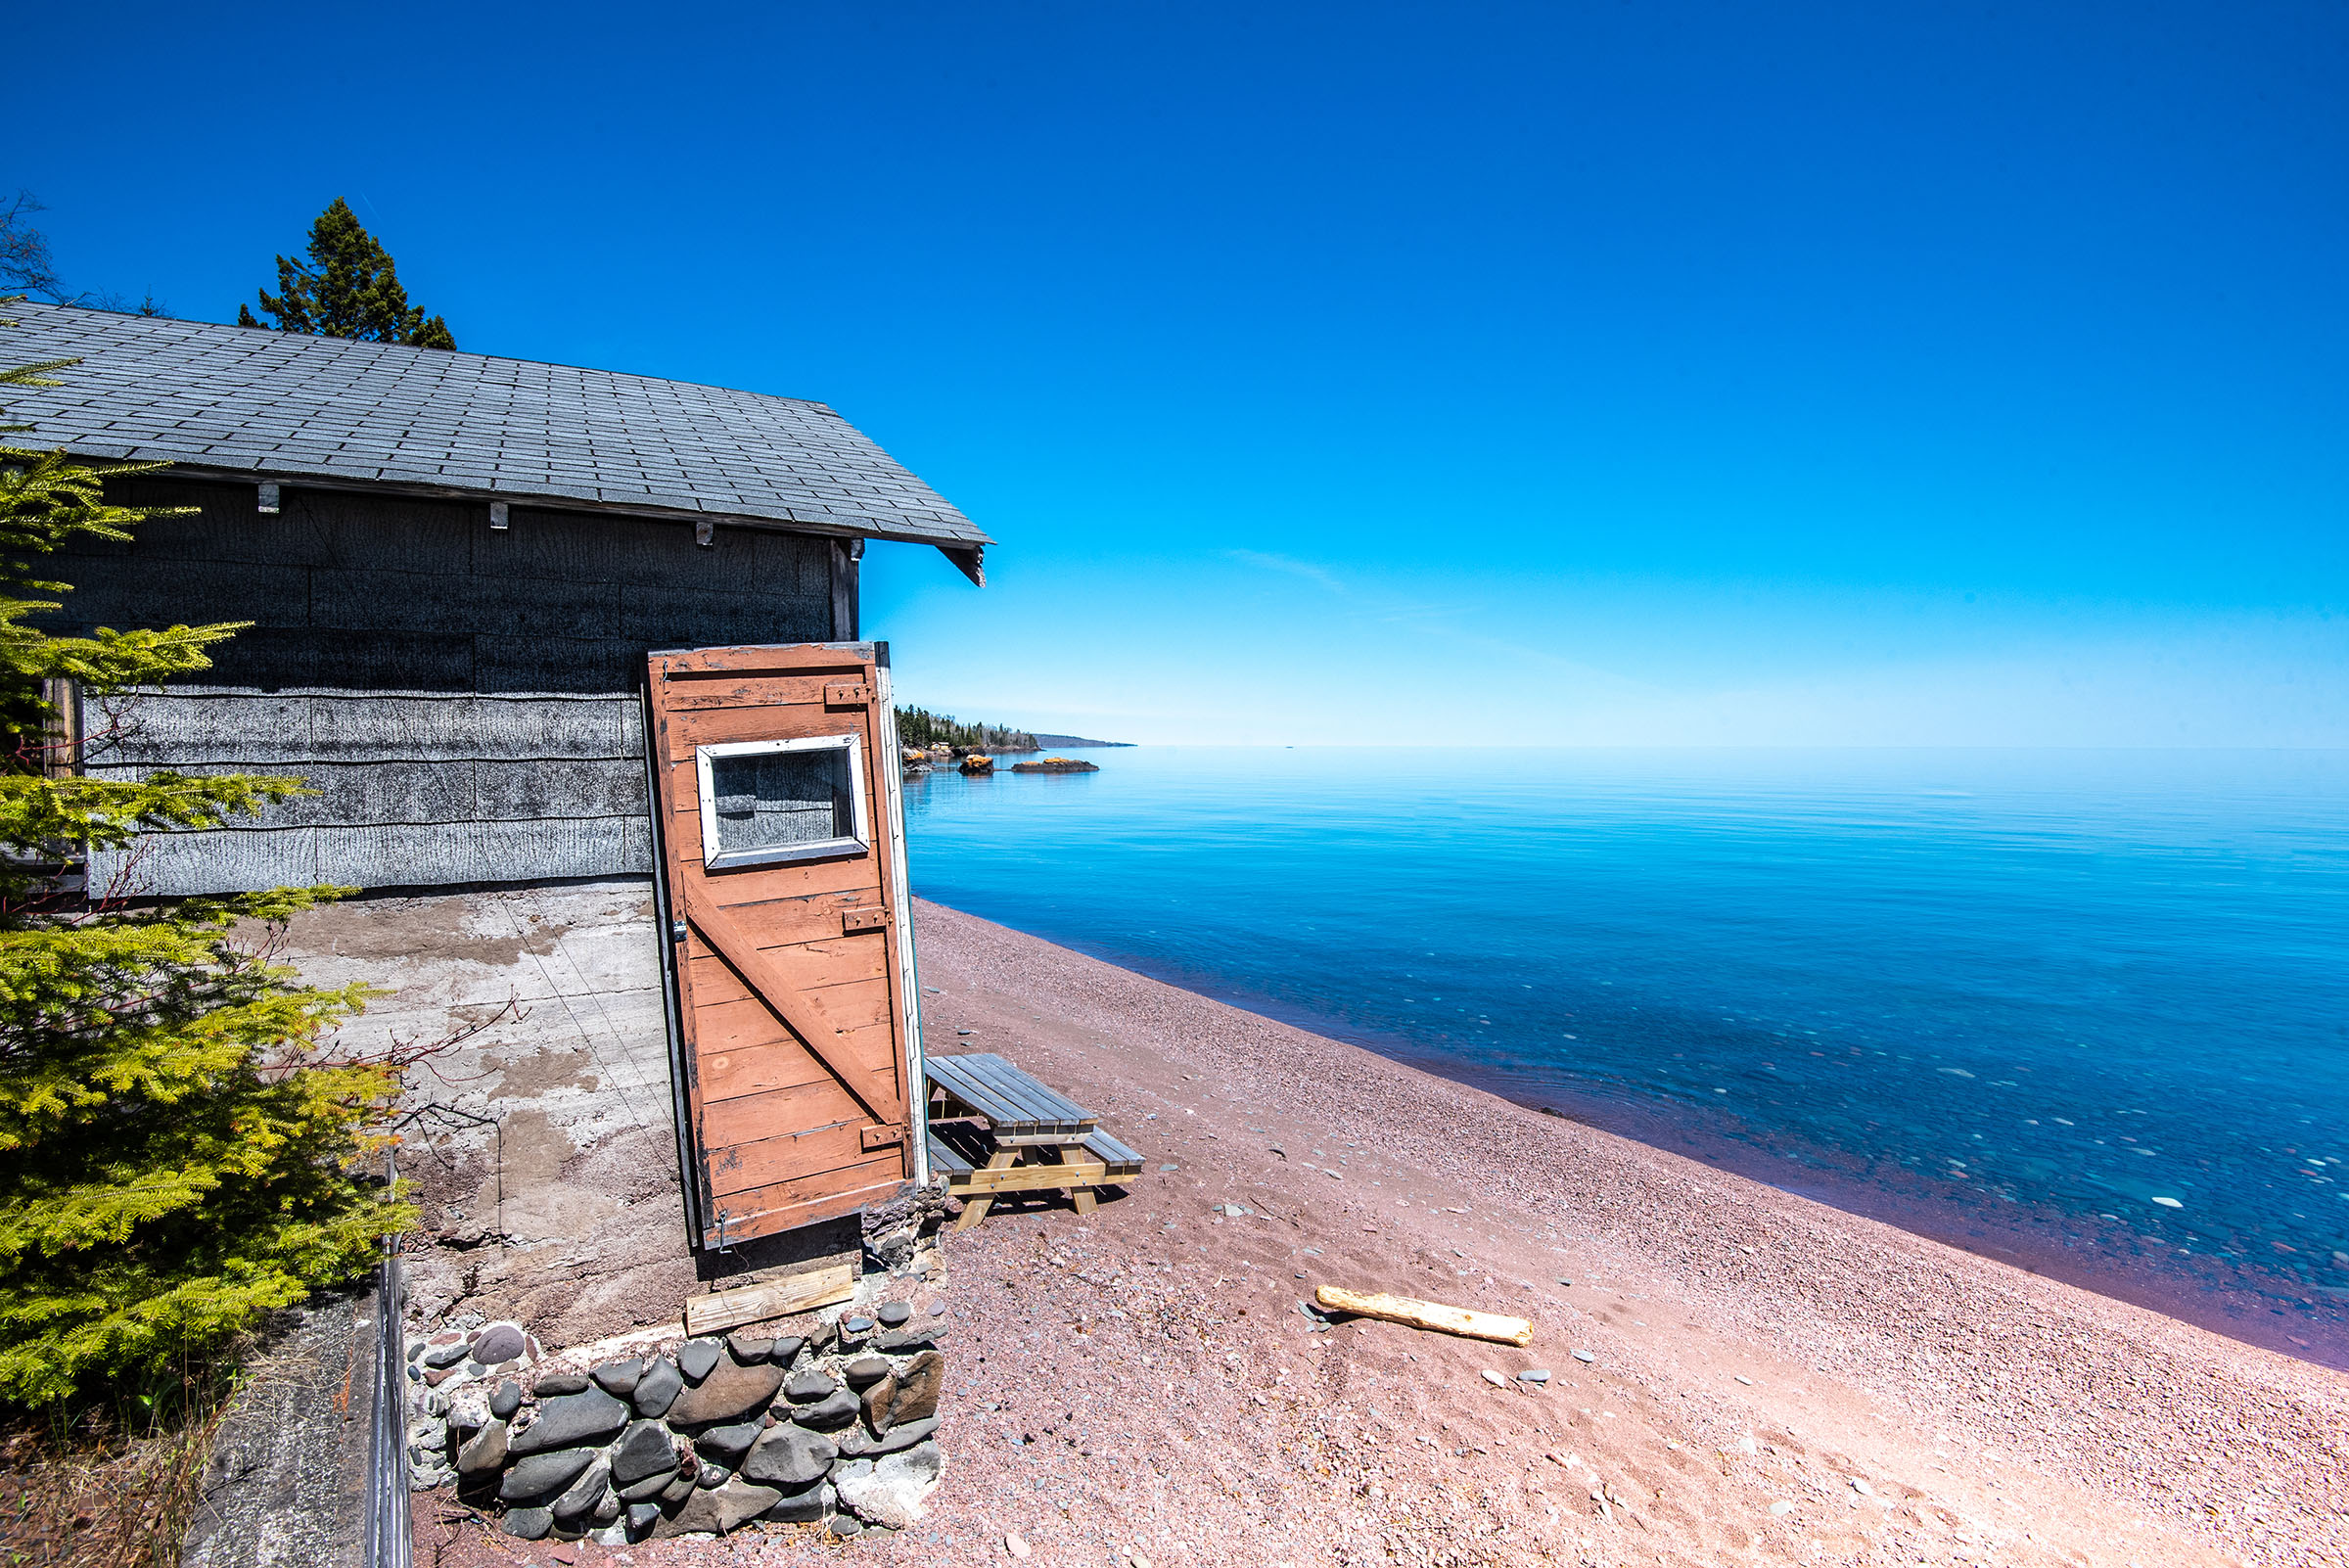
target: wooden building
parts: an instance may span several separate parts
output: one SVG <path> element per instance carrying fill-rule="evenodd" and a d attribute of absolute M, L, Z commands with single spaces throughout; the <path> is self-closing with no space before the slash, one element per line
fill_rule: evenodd
<path fill-rule="evenodd" d="M 36 426 L 27 439 L 89 457 L 168 461 L 170 473 L 117 484 L 121 501 L 196 507 L 196 515 L 146 523 L 131 545 L 81 544 L 56 567 L 73 590 L 50 629 L 251 621 L 204 676 L 140 704 L 134 725 L 92 770 L 203 769 L 299 772 L 319 793 L 223 832 L 168 836 L 144 845 L 134 873 L 141 891 L 171 895 L 326 882 L 382 888 L 596 876 L 652 869 L 640 694 L 651 650 L 858 639 L 858 562 L 868 539 L 935 545 L 979 582 L 986 534 L 835 412 L 819 403 L 572 367 L 30 303 L 11 307 L 10 362 L 78 359 L 54 388 L 11 392 L 10 417 Z"/>
<path fill-rule="evenodd" d="M 15 362 L 71 360 L 60 383 L 8 399 L 34 441 L 88 457 L 165 461 L 169 472 L 112 482 L 117 500 L 191 510 L 142 524 L 129 544 L 81 543 L 55 564 L 71 588 L 53 629 L 250 622 L 201 676 L 84 722 L 89 772 L 131 776 L 156 769 L 298 773 L 318 792 L 218 832 L 156 834 L 123 856 L 93 856 L 92 888 L 164 896 L 325 883 L 408 891 L 648 876 L 657 895 L 641 962 L 660 977 L 687 1235 L 697 1253 L 847 1217 L 925 1177 L 919 1031 L 887 646 L 859 640 L 858 563 L 869 539 L 932 545 L 979 582 L 986 534 L 829 408 L 815 402 L 484 356 L 23 303 L 4 343 Z"/>

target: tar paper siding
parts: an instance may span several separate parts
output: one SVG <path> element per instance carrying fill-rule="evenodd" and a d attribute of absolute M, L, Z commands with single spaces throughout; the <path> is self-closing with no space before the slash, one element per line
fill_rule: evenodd
<path fill-rule="evenodd" d="M 249 827 L 151 837 L 131 855 L 94 858 L 93 887 L 122 880 L 124 893 L 179 894 L 326 882 L 376 888 L 633 874 L 650 870 L 639 689 L 649 649 L 824 640 L 853 636 L 855 560 L 829 538 L 720 525 L 702 547 L 691 524 L 513 506 L 506 530 L 490 529 L 488 503 L 283 487 L 280 514 L 259 514 L 253 485 L 163 479 L 117 482 L 109 497 L 139 505 L 195 506 L 196 515 L 142 523 L 132 544 L 82 544 L 56 557 L 55 576 L 75 585 L 48 625 L 59 630 L 252 621 L 200 678 L 137 700 L 106 739 L 107 715 L 89 712 L 91 774 L 134 775 L 158 768 L 299 773 L 319 794 L 275 807 Z"/>

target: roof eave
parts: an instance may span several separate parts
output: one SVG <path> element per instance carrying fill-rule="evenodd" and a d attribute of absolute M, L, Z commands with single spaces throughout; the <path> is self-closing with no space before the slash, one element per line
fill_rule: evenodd
<path fill-rule="evenodd" d="M 985 546 L 995 541 L 974 527 L 957 528 L 893 524 L 886 519 L 791 509 L 681 507 L 582 495 L 500 482 L 489 487 L 449 485 L 425 481 L 315 472 L 269 461 L 250 468 L 177 459 L 146 451 L 91 451 L 73 444 L 67 449 L 99 460 L 165 463 L 174 476 L 210 481 L 253 484 L 268 481 L 338 492 L 384 492 L 437 499 L 495 500 L 565 510 L 682 522 L 703 521 L 832 536 L 935 545 L 976 583 L 984 585 L 980 558 Z"/>

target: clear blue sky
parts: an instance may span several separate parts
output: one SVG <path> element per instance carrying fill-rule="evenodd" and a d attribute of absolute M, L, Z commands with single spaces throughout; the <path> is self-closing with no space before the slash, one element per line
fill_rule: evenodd
<path fill-rule="evenodd" d="M 2323 5 L 1039 5 L 459 8 L 50 8 L 12 23 L 12 49 L 47 60 L 46 102 L 13 116 L 0 181 L 33 190 L 69 284 L 159 296 L 179 315 L 227 321 L 331 198 L 346 196 L 464 347 L 809 396 L 836 406 L 999 537 L 983 593 L 929 550 L 877 546 L 868 557 L 867 630 L 893 639 L 907 695 L 958 713 L 1141 740 L 2349 745 L 2349 7 Z"/>

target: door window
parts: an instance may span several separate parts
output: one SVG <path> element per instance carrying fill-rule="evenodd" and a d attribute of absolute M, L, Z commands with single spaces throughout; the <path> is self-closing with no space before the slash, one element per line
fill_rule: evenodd
<path fill-rule="evenodd" d="M 847 735 L 706 745 L 696 751 L 706 867 L 712 870 L 865 854 L 869 847 L 858 737 Z"/>

